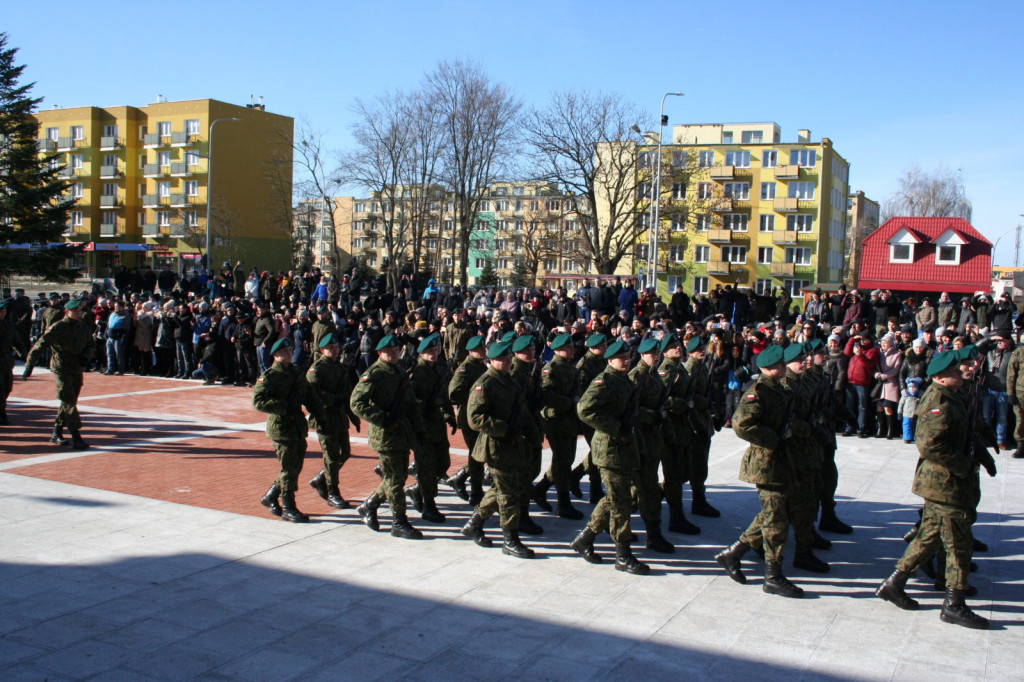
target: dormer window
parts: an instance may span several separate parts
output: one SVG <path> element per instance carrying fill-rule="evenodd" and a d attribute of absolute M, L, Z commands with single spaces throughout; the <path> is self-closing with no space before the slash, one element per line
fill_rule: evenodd
<path fill-rule="evenodd" d="M 960 255 L 961 247 L 967 243 L 954 229 L 948 229 L 933 241 L 936 247 L 935 265 L 960 265 Z"/>
<path fill-rule="evenodd" d="M 914 259 L 914 246 L 918 243 L 918 239 L 906 228 L 902 228 L 889 239 L 890 250 L 889 263 L 913 263 Z"/>

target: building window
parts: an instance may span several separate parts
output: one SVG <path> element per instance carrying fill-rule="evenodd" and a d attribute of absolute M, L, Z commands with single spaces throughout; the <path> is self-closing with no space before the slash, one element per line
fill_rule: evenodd
<path fill-rule="evenodd" d="M 652 158 L 652 152 L 648 151 L 642 151 L 638 153 L 637 160 L 637 167 L 642 170 L 650 168 L 652 164 L 651 160 Z"/>
<path fill-rule="evenodd" d="M 509 211 L 509 200 L 496 200 L 494 203 L 494 211 Z"/>
<path fill-rule="evenodd" d="M 572 260 L 566 260 L 563 264 L 563 270 L 567 273 L 576 272 L 578 269 L 576 262 Z"/>
<path fill-rule="evenodd" d="M 769 278 L 760 278 L 755 281 L 755 292 L 760 295 L 769 295 L 772 290 L 772 280 Z"/>
<path fill-rule="evenodd" d="M 773 247 L 759 247 L 758 249 L 757 264 L 771 264 L 773 261 L 773 255 L 774 251 Z"/>
<path fill-rule="evenodd" d="M 698 165 L 701 168 L 711 168 L 714 164 L 714 151 L 709 150 L 699 152 Z"/>
<path fill-rule="evenodd" d="M 59 127 L 47 127 L 45 138 L 49 140 L 55 141 L 59 139 Z"/>
<path fill-rule="evenodd" d="M 79 227 L 83 225 L 83 211 L 71 211 L 69 214 L 69 218 L 68 222 L 69 226 L 74 227 Z"/>
<path fill-rule="evenodd" d="M 733 131 L 727 131 L 722 133 L 721 140 L 721 144 L 732 144 L 734 139 Z"/>
<path fill-rule="evenodd" d="M 104 183 L 102 190 L 102 196 L 109 197 L 116 197 L 118 187 L 116 183 Z"/>
<path fill-rule="evenodd" d="M 777 164 L 777 150 L 765 150 L 762 154 L 762 167 L 767 168 L 774 168 Z"/>
<path fill-rule="evenodd" d="M 197 227 L 198 223 L 198 213 L 195 211 L 184 211 L 182 214 L 183 222 L 186 227 L 193 228 Z"/>
<path fill-rule="evenodd" d="M 650 219 L 651 217 L 649 213 L 643 213 L 636 216 L 636 226 L 637 230 L 642 231 L 650 229 Z"/>
<path fill-rule="evenodd" d="M 75 199 L 79 199 L 83 197 L 83 183 L 75 183 L 70 186 L 70 193 L 71 197 Z"/>
<path fill-rule="evenodd" d="M 162 137 L 167 137 L 171 135 L 171 123 L 168 121 L 157 122 L 157 134 Z"/>
<path fill-rule="evenodd" d="M 200 131 L 200 123 L 198 119 L 186 119 L 184 125 L 186 135 L 198 135 Z"/>
<path fill-rule="evenodd" d="M 557 259 L 545 259 L 542 264 L 542 269 L 548 272 L 553 272 L 558 270 Z"/>
<path fill-rule="evenodd" d="M 427 239 L 425 242 L 425 246 L 426 250 L 431 251 L 437 251 L 439 244 L 439 239 Z"/>
<path fill-rule="evenodd" d="M 710 245 L 696 245 L 694 248 L 694 263 L 707 263 L 710 258 Z"/>
<path fill-rule="evenodd" d="M 735 213 L 733 214 L 723 214 L 723 228 L 731 230 L 735 232 L 746 232 L 748 229 L 748 225 L 749 215 Z"/>
<path fill-rule="evenodd" d="M 725 154 L 725 165 L 742 168 L 746 168 L 750 166 L 750 151 L 732 151 Z"/>
<path fill-rule="evenodd" d="M 735 182 L 733 183 L 724 183 L 724 197 L 732 198 L 738 200 L 749 200 L 749 193 L 750 183 L 742 182 Z"/>
<path fill-rule="evenodd" d="M 636 257 L 638 260 L 645 261 L 649 258 L 649 243 L 640 243 L 636 245 Z"/>
<path fill-rule="evenodd" d="M 71 126 L 71 136 L 73 140 L 78 141 L 84 140 L 84 126 Z"/>
<path fill-rule="evenodd" d="M 72 170 L 77 171 L 81 171 L 84 165 L 83 160 L 83 156 L 80 154 L 72 154 L 70 157 L 70 166 Z"/>
<path fill-rule="evenodd" d="M 652 187 L 651 182 L 647 181 L 637 182 L 636 189 L 637 195 L 637 199 L 643 199 L 651 197 Z"/>
<path fill-rule="evenodd" d="M 487 200 L 481 200 L 478 204 L 478 211 L 483 212 L 490 212 L 490 202 Z"/>
<path fill-rule="evenodd" d="M 788 279 L 784 281 L 783 288 L 794 298 L 795 298 L 801 295 L 801 290 L 809 285 L 811 281 L 804 279 L 800 280 L 796 279 Z"/>
<path fill-rule="evenodd" d="M 669 275 L 667 279 L 668 291 L 671 293 L 675 293 L 677 289 L 683 287 L 683 278 L 679 276 Z"/>
<path fill-rule="evenodd" d="M 711 214 L 697 214 L 695 220 L 695 229 L 698 231 L 706 231 L 710 229 L 712 225 L 712 218 Z"/>
<path fill-rule="evenodd" d="M 162 151 L 157 154 L 158 165 L 162 167 L 170 166 L 171 159 L 171 155 L 169 151 Z"/>
<path fill-rule="evenodd" d="M 773 232 L 775 225 L 775 214 L 763 214 L 759 216 L 759 232 Z"/>
<path fill-rule="evenodd" d="M 474 267 L 477 269 L 484 269 L 486 262 L 486 258 L 476 258 L 474 262 L 475 263 Z"/>
<path fill-rule="evenodd" d="M 105 226 L 115 226 L 116 229 L 117 221 L 117 214 L 114 212 L 107 211 L 102 214 L 101 224 Z"/>
<path fill-rule="evenodd" d="M 787 247 L 785 250 L 785 263 L 790 263 L 803 266 L 811 265 L 811 249 L 808 247 Z"/>
<path fill-rule="evenodd" d="M 913 262 L 913 244 L 890 244 L 890 262 L 895 263 L 909 263 Z"/>
<path fill-rule="evenodd" d="M 788 186 L 788 197 L 804 200 L 813 200 L 815 193 L 815 182 L 791 182 Z"/>
<path fill-rule="evenodd" d="M 760 144 L 763 140 L 763 131 L 741 131 L 741 144 Z"/>
<path fill-rule="evenodd" d="M 157 193 L 158 197 L 169 197 L 171 192 L 171 183 L 168 181 L 162 181 L 157 183 Z"/>
<path fill-rule="evenodd" d="M 707 294 L 708 290 L 708 277 L 695 277 L 693 285 L 693 294 L 696 295 L 703 294 Z"/>
<path fill-rule="evenodd" d="M 671 217 L 671 232 L 683 232 L 685 229 L 685 215 L 681 214 L 673 214 Z"/>
<path fill-rule="evenodd" d="M 198 181 L 185 181 L 184 186 L 186 196 L 193 197 L 198 196 Z"/>
<path fill-rule="evenodd" d="M 797 214 L 787 216 L 787 224 L 786 229 L 790 231 L 796 231 L 802 233 L 809 233 L 813 231 L 814 216 L 810 214 Z"/>
<path fill-rule="evenodd" d="M 558 200 L 547 200 L 547 211 L 561 211 L 561 202 Z"/>
<path fill-rule="evenodd" d="M 702 182 L 697 184 L 697 196 L 698 200 L 710 200 L 713 196 L 713 183 L 706 182 Z"/>
<path fill-rule="evenodd" d="M 198 152 L 192 151 L 185 151 L 185 161 L 187 165 L 191 167 L 198 166 L 200 157 Z"/>
<path fill-rule="evenodd" d="M 773 200 L 776 195 L 776 187 L 774 182 L 761 182 L 761 200 Z"/>
<path fill-rule="evenodd" d="M 522 186 L 514 186 L 512 192 L 514 196 L 520 196 L 524 195 L 524 187 Z"/>
<path fill-rule="evenodd" d="M 366 265 L 369 267 L 375 267 L 377 260 L 376 254 L 372 254 L 367 256 L 366 261 Z"/>
<path fill-rule="evenodd" d="M 685 167 L 688 162 L 688 155 L 686 151 L 673 151 L 671 157 L 671 166 L 674 168 L 678 168 Z"/>
<path fill-rule="evenodd" d="M 744 264 L 746 261 L 747 247 L 743 246 L 723 246 L 721 249 L 721 256 L 723 260 L 733 264 Z"/>
<path fill-rule="evenodd" d="M 816 150 L 811 149 L 790 150 L 790 164 L 794 164 L 803 167 L 812 167 L 816 166 Z"/>
<path fill-rule="evenodd" d="M 680 245 L 669 245 L 669 260 L 676 263 L 680 263 L 684 261 L 685 246 Z"/>
<path fill-rule="evenodd" d="M 686 198 L 686 183 L 681 182 L 677 182 L 672 185 L 671 199 L 676 200 L 682 200 Z"/>
<path fill-rule="evenodd" d="M 157 221 L 157 225 L 161 227 L 170 227 L 170 212 L 164 211 L 159 211 L 156 213 Z"/>

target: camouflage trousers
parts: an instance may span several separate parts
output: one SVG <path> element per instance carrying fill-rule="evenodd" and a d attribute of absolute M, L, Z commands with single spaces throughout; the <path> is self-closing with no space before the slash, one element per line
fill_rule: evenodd
<path fill-rule="evenodd" d="M 60 403 L 55 422 L 55 426 L 64 427 L 75 430 L 81 429 L 82 421 L 77 406 L 77 401 L 83 385 L 83 373 L 56 373 L 55 378 L 57 397 Z"/>
<path fill-rule="evenodd" d="M 387 502 L 393 515 L 406 514 L 406 500 L 404 490 L 405 484 L 408 477 L 409 455 L 409 450 L 383 450 L 378 453 L 382 474 L 382 479 L 375 493 L 383 500 Z"/>
<path fill-rule="evenodd" d="M 478 438 L 478 433 L 468 428 L 463 428 L 462 433 L 463 437 L 470 455 L 467 462 L 460 470 L 466 470 L 474 480 L 482 480 L 484 473 L 484 464 L 473 459 L 472 453 Z"/>
<path fill-rule="evenodd" d="M 542 458 L 543 440 L 540 442 L 530 446 L 527 467 L 520 482 L 523 487 L 521 491 L 521 502 L 528 505 L 532 495 L 533 482 L 541 472 L 542 468 Z"/>
<path fill-rule="evenodd" d="M 823 450 L 823 468 L 821 472 L 820 503 L 822 509 L 832 510 L 836 507 L 835 494 L 838 483 L 838 472 L 835 459 L 836 451 L 835 447 L 825 447 Z"/>
<path fill-rule="evenodd" d="M 665 433 L 665 440 L 666 446 L 663 451 L 661 465 L 664 478 L 664 490 L 667 503 L 670 508 L 676 507 L 681 508 L 683 503 L 683 485 L 688 478 L 688 462 L 690 446 L 689 441 L 685 438 L 681 438 L 677 429 Z"/>
<path fill-rule="evenodd" d="M 340 482 L 338 476 L 341 466 L 351 457 L 351 446 L 347 432 L 340 433 L 332 429 L 330 430 L 318 430 L 318 439 L 322 450 L 326 485 L 336 485 Z"/>
<path fill-rule="evenodd" d="M 276 481 L 281 493 L 295 492 L 298 488 L 298 482 L 307 449 L 307 445 L 305 440 L 274 441 L 275 453 L 280 465 L 280 471 Z"/>
<path fill-rule="evenodd" d="M 631 508 L 635 507 L 644 521 L 650 523 L 659 523 L 661 518 L 661 502 L 662 492 L 659 485 L 658 474 L 662 459 L 663 445 L 660 435 L 656 438 L 644 437 L 641 443 L 642 461 L 641 468 L 634 478 L 631 493 Z"/>
<path fill-rule="evenodd" d="M 758 487 L 761 509 L 739 540 L 753 549 L 764 548 L 766 562 L 781 563 L 784 545 L 787 538 L 790 522 L 790 499 L 786 491 Z"/>
<path fill-rule="evenodd" d="M 634 477 L 628 472 L 600 467 L 600 471 L 606 494 L 598 503 L 592 513 L 588 526 L 596 534 L 607 530 L 615 544 L 627 543 L 630 533 L 630 517 L 632 508 L 631 485 Z"/>
<path fill-rule="evenodd" d="M 500 525 L 503 529 L 518 530 L 523 500 L 529 499 L 523 496 L 533 478 L 528 469 L 513 469 L 497 470 L 492 466 L 489 470 L 493 480 L 493 485 L 487 491 L 475 511 L 485 520 L 491 517 L 495 512 L 499 513 Z"/>
<path fill-rule="evenodd" d="M 423 498 L 433 500 L 438 494 L 438 480 L 446 474 L 451 464 L 448 441 L 442 442 L 418 443 L 414 450 L 419 488 Z"/>
<path fill-rule="evenodd" d="M 822 487 L 820 474 L 804 472 L 790 491 L 788 497 L 790 522 L 794 529 L 794 537 L 798 544 L 812 544 L 814 537 L 814 526 L 817 515 L 818 505 Z"/>
<path fill-rule="evenodd" d="M 545 420 L 545 433 L 552 452 L 551 461 L 547 474 L 548 479 L 552 482 L 556 490 L 568 490 L 570 482 L 572 466 L 575 459 L 578 436 L 575 429 L 566 425 L 565 420 Z"/>
<path fill-rule="evenodd" d="M 692 437 L 689 452 L 688 469 L 687 474 L 692 492 L 696 495 L 704 493 L 709 471 L 709 458 L 711 438 L 701 433 L 697 433 Z"/>
<path fill-rule="evenodd" d="M 1014 405 L 1012 409 L 1015 417 L 1014 439 L 1019 444 L 1024 442 L 1024 406 L 1020 405 Z M 1020 400 L 1024 399 L 1024 396 L 1018 399 Z"/>
<path fill-rule="evenodd" d="M 968 586 L 969 565 L 973 550 L 973 540 L 971 525 L 974 515 L 974 510 L 957 507 L 925 500 L 919 532 L 908 546 L 903 556 L 897 563 L 897 569 L 911 574 L 941 548 L 946 553 L 945 574 L 947 587 L 960 590 L 966 590 Z"/>

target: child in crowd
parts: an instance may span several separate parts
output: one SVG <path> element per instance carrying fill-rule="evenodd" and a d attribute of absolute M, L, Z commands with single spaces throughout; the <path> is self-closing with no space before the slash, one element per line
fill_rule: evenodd
<path fill-rule="evenodd" d="M 903 438 L 905 443 L 909 444 L 915 442 L 915 433 L 916 421 L 915 414 L 921 395 L 921 378 L 911 378 L 906 381 L 906 387 L 903 391 L 898 405 L 897 412 L 902 418 Z"/>

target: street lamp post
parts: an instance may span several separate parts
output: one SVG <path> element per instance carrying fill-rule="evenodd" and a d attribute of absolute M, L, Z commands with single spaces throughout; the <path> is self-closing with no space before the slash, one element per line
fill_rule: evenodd
<path fill-rule="evenodd" d="M 654 292 L 657 296 L 658 255 L 660 232 L 659 216 L 660 200 L 660 190 L 662 171 L 662 157 L 663 133 L 666 122 L 664 112 L 665 101 L 668 96 L 685 96 L 680 92 L 670 92 L 663 95 L 659 113 L 659 124 L 657 142 L 656 162 L 651 215 L 653 234 L 653 241 L 650 256 L 650 263 L 649 267 L 650 277 L 654 287 Z"/>
<path fill-rule="evenodd" d="M 207 156 L 207 204 L 206 227 L 206 237 L 205 243 L 206 252 L 207 268 L 211 273 L 213 270 L 213 261 L 211 253 L 211 223 L 212 191 L 213 134 L 215 125 L 220 122 L 227 121 L 242 121 L 238 118 L 221 118 L 211 122 L 209 129 Z"/>

